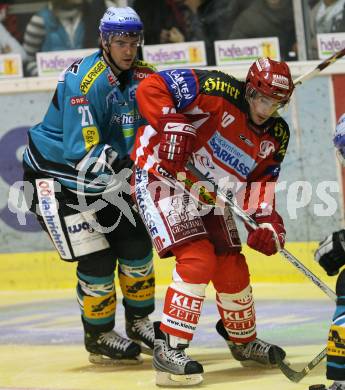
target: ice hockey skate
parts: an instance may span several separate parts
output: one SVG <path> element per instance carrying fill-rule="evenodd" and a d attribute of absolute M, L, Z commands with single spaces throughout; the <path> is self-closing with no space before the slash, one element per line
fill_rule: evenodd
<path fill-rule="evenodd" d="M 272 368 L 277 367 L 276 361 L 274 356 L 274 352 L 272 347 L 276 347 L 275 348 L 280 355 L 283 361 L 286 355 L 284 350 L 278 346 L 271 344 L 257 338 L 251 342 L 244 344 L 236 344 L 229 340 L 228 335 L 221 319 L 216 323 L 216 329 L 219 334 L 224 338 L 229 348 L 232 355 L 236 360 L 240 361 L 241 365 L 245 367 L 258 367 Z"/>
<path fill-rule="evenodd" d="M 183 386 L 190 386 L 200 384 L 203 380 L 203 368 L 201 364 L 186 355 L 185 350 L 188 346 L 188 343 L 180 343 L 181 339 L 170 335 L 159 330 L 160 322 L 155 322 L 154 325 L 155 336 L 153 358 L 153 366 L 156 371 L 156 384 L 159 386 L 172 386 L 176 387 Z"/>
<path fill-rule="evenodd" d="M 153 324 L 147 316 L 143 318 L 126 319 L 126 331 L 128 338 L 135 342 L 141 346 L 141 351 L 146 354 L 151 355 L 153 354 L 154 340 L 155 338 Z"/>
<path fill-rule="evenodd" d="M 85 333 L 84 341 L 86 350 L 90 353 L 89 357 L 89 361 L 94 364 L 105 365 L 132 364 L 139 364 L 143 361 L 140 356 L 141 349 L 139 345 L 132 341 L 122 337 L 113 330 L 112 331 L 97 334 L 89 333 Z"/>
<path fill-rule="evenodd" d="M 327 388 L 326 387 L 324 384 L 319 384 L 311 385 L 309 386 L 309 390 L 345 390 L 345 384 L 339 383 L 335 381 L 332 385 Z"/>
<path fill-rule="evenodd" d="M 345 384 L 337 383 L 336 381 L 327 389 L 330 390 L 345 390 Z"/>

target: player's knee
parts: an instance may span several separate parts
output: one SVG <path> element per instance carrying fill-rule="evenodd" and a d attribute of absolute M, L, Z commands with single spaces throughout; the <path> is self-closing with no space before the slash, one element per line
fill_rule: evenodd
<path fill-rule="evenodd" d="M 110 253 L 106 254 L 102 253 L 96 253 L 92 255 L 84 256 L 83 260 L 79 260 L 77 268 L 77 272 L 87 275 L 95 276 L 96 277 L 100 277 L 107 276 L 114 273 L 115 268 L 116 264 L 116 258 Z"/>
<path fill-rule="evenodd" d="M 176 274 L 182 281 L 193 284 L 208 284 L 216 271 L 216 265 L 217 259 L 215 254 L 213 245 L 206 239 L 193 241 L 176 248 L 173 251 L 176 258 Z"/>
<path fill-rule="evenodd" d="M 207 285 L 207 283 L 191 283 L 187 281 L 184 281 L 178 273 L 179 272 L 175 269 L 173 272 L 173 282 L 171 285 L 173 288 L 184 293 L 191 294 L 196 296 L 201 297 L 205 296 L 205 292 Z"/>
<path fill-rule="evenodd" d="M 150 252 L 147 256 L 141 259 L 132 260 L 124 259 L 119 259 L 119 279 L 122 292 L 124 296 L 127 300 L 136 302 L 137 304 L 145 302 L 145 304 L 154 299 L 155 281 L 154 268 L 152 252 Z"/>
<path fill-rule="evenodd" d="M 235 254 L 229 254 L 221 256 L 218 256 L 217 266 L 217 270 L 214 275 L 212 279 L 213 284 L 215 288 L 218 293 L 237 293 L 245 289 L 250 283 L 250 279 L 248 267 L 244 256 L 240 252 Z"/>

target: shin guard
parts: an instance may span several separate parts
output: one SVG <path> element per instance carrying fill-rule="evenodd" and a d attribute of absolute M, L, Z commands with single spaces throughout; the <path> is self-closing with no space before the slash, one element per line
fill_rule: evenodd
<path fill-rule="evenodd" d="M 162 321 L 160 327 L 161 330 L 174 336 L 180 337 L 187 340 L 192 340 L 197 325 L 199 320 L 204 299 L 204 295 L 206 286 L 205 284 L 200 285 L 196 285 L 180 281 L 182 282 L 172 283 L 168 288 L 165 299 Z"/>
<path fill-rule="evenodd" d="M 119 259 L 119 264 L 118 273 L 120 284 L 124 299 L 124 304 L 127 318 L 144 317 L 152 313 L 154 308 L 155 279 L 152 252 L 149 255 L 142 259 L 135 260 Z"/>
<path fill-rule="evenodd" d="M 116 296 L 115 287 L 113 282 L 114 274 L 112 274 L 107 277 L 91 277 L 78 272 L 78 278 L 77 295 L 78 301 L 82 314 L 83 323 L 85 331 L 94 332 L 104 332 L 112 330 L 114 326 L 114 321 L 116 306 Z"/>
<path fill-rule="evenodd" d="M 226 293 L 217 293 L 217 303 L 219 312 L 230 340 L 236 343 L 248 343 L 256 338 L 256 327 L 254 303 L 250 284 L 245 289 L 237 293 L 232 294 Z"/>

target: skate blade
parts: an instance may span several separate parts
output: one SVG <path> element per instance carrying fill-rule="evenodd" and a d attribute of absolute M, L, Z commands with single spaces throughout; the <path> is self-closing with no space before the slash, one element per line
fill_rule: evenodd
<path fill-rule="evenodd" d="M 153 354 L 153 350 L 146 346 L 142 344 L 140 345 L 141 347 L 141 352 L 146 355 L 152 356 Z"/>
<path fill-rule="evenodd" d="M 240 363 L 243 367 L 248 368 L 257 368 L 268 369 L 272 369 L 279 368 L 277 364 L 268 364 L 260 363 L 256 361 L 252 360 L 243 360 L 245 361 L 240 361 Z M 284 362 L 285 364 L 290 365 L 290 363 L 289 361 L 285 359 Z"/>
<path fill-rule="evenodd" d="M 90 353 L 89 358 L 89 362 L 96 365 L 108 366 L 127 365 L 137 365 L 143 363 L 143 359 L 142 359 L 139 354 L 138 356 L 131 359 L 118 359 L 113 359 L 109 357 L 103 355 L 95 354 Z"/>
<path fill-rule="evenodd" d="M 156 385 L 159 386 L 180 387 L 187 386 L 193 386 L 199 384 L 203 381 L 203 377 L 202 374 L 181 375 L 177 375 L 165 372 L 160 371 L 156 371 Z"/>

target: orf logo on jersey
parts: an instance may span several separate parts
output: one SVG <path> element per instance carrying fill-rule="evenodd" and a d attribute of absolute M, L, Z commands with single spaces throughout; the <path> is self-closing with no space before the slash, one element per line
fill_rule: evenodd
<path fill-rule="evenodd" d="M 75 96 L 70 98 L 70 103 L 72 106 L 77 105 L 85 105 L 90 103 L 86 97 L 87 96 Z"/>
<path fill-rule="evenodd" d="M 258 154 L 258 156 L 262 158 L 266 158 L 272 153 L 275 151 L 275 147 L 272 141 L 265 140 L 260 143 L 260 150 Z"/>

